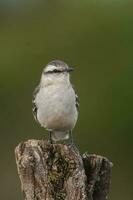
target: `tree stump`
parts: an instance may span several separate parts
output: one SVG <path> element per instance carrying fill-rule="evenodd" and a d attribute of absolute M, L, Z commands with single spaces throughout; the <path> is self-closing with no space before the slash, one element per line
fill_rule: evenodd
<path fill-rule="evenodd" d="M 101 156 L 84 154 L 81 156 L 77 148 L 71 145 L 65 144 L 51 144 L 44 140 L 30 140 L 20 143 L 15 150 L 15 154 L 19 177 L 21 182 L 21 185 L 25 200 L 107 200 L 109 190 L 110 182 L 110 178 L 112 163 L 106 158 Z"/>

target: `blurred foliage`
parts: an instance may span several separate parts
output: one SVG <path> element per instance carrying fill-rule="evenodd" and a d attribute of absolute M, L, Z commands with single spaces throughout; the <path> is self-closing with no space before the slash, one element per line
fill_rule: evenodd
<path fill-rule="evenodd" d="M 15 200 L 21 199 L 20 183 L 17 174 L 14 156 L 14 148 L 20 141 L 35 138 L 45 138 L 46 132 L 35 123 L 31 111 L 31 104 L 32 92 L 39 81 L 41 72 L 44 66 L 50 61 L 54 59 L 60 59 L 65 61 L 76 68 L 75 73 L 72 74 L 72 81 L 77 89 L 78 94 L 80 98 L 80 113 L 78 122 L 74 132 L 74 136 L 76 144 L 82 152 L 88 150 L 88 153 L 96 153 L 106 156 L 115 163 L 112 174 L 112 184 L 110 194 L 110 199 L 125 200 L 131 200 L 133 195 L 132 184 L 133 186 L 133 161 L 132 157 L 133 151 L 133 137 L 132 133 L 133 129 L 133 108 L 132 104 L 133 100 L 133 94 L 132 90 L 133 82 L 133 78 L 132 74 L 133 70 L 133 1 L 123 0 L 92 0 L 88 1 L 75 0 L 71 1 L 67 0 L 37 0 L 22 0 L 1 0 L 0 5 L 0 102 L 1 139 L 0 142 L 1 153 L 0 188 L 1 199 L 6 200 L 10 199 Z"/>

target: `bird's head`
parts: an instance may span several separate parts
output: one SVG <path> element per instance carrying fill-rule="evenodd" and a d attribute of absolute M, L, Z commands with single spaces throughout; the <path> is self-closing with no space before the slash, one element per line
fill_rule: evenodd
<path fill-rule="evenodd" d="M 75 69 L 73 68 L 68 66 L 65 62 L 58 60 L 54 60 L 50 62 L 49 62 L 43 70 L 42 76 L 41 81 L 42 79 L 42 82 L 47 80 L 51 81 L 50 80 L 54 82 L 55 80 L 55 82 L 62 81 L 69 81 L 69 76 L 70 72 L 71 72 Z"/>

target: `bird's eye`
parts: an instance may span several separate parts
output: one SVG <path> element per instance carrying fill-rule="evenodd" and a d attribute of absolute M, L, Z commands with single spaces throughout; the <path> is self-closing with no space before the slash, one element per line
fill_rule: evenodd
<path fill-rule="evenodd" d="M 53 70 L 54 73 L 58 73 L 59 71 L 56 69 Z"/>
<path fill-rule="evenodd" d="M 51 72 L 55 73 L 59 73 L 64 72 L 58 69 L 55 69 Z"/>

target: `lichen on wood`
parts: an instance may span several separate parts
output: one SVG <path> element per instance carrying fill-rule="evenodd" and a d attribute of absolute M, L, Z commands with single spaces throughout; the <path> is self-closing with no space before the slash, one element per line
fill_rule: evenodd
<path fill-rule="evenodd" d="M 95 155 L 89 155 L 85 154 L 81 156 L 77 148 L 71 145 L 65 144 L 51 144 L 44 140 L 28 140 L 28 141 L 20 143 L 15 150 L 16 161 L 19 175 L 21 181 L 21 185 L 25 200 L 103 200 L 107 199 L 109 188 L 110 182 L 111 162 L 107 159 L 103 157 Z"/>

